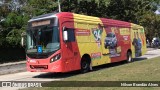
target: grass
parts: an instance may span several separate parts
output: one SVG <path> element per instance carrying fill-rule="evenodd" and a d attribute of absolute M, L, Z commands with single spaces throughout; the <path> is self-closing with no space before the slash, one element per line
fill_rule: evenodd
<path fill-rule="evenodd" d="M 83 74 L 73 74 L 67 78 L 66 78 L 61 81 L 160 81 L 160 57 L 156 57 L 158 58 L 155 58 L 147 60 L 142 60 L 131 63 L 126 64 L 126 63 L 121 62 L 121 63 L 110 64 L 101 66 L 100 67 L 96 67 L 94 68 L 95 70 L 91 72 Z M 89 87 L 47 87 L 45 88 L 28 88 L 27 90 L 62 90 L 97 90 L 97 89 L 101 90 L 105 89 L 114 90 L 149 90 L 159 90 L 160 88 L 152 87 L 117 87 L 93 87 L 95 88 Z M 47 84 L 51 84 L 53 82 L 51 82 Z"/>

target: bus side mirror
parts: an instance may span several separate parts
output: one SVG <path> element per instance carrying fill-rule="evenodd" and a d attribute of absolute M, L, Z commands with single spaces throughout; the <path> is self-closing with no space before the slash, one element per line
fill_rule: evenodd
<path fill-rule="evenodd" d="M 22 33 L 21 36 L 21 46 L 25 48 L 26 45 L 25 41 L 26 37 L 25 39 L 26 36 L 26 33 Z"/>
<path fill-rule="evenodd" d="M 63 31 L 63 38 L 65 42 L 68 41 L 68 32 L 67 31 Z"/>
<path fill-rule="evenodd" d="M 63 39 L 66 43 L 68 40 L 68 32 L 65 26 L 63 28 Z"/>

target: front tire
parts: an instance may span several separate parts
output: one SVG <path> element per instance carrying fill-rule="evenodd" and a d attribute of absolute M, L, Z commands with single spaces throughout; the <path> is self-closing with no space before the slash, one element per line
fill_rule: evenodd
<path fill-rule="evenodd" d="M 82 60 L 81 63 L 81 71 L 82 73 L 86 73 L 86 72 L 90 71 L 90 62 L 86 60 Z"/>

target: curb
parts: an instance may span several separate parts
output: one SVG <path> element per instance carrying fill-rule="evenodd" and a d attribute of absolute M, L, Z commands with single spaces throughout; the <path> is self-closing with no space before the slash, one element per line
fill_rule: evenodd
<path fill-rule="evenodd" d="M 13 62 L 9 63 L 0 64 L 0 67 L 8 66 L 21 64 L 25 64 L 27 62 L 25 61 L 21 61 L 17 62 Z"/>

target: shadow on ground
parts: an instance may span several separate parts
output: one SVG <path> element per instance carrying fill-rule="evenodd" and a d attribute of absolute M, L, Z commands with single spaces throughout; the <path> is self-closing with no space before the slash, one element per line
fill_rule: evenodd
<path fill-rule="evenodd" d="M 134 58 L 133 61 L 139 61 L 146 60 L 148 58 L 141 57 L 139 58 Z"/>

